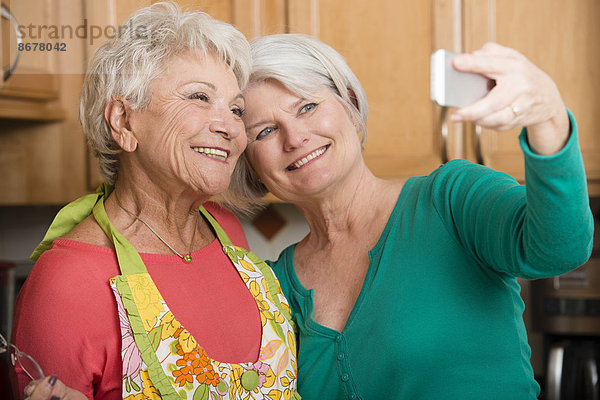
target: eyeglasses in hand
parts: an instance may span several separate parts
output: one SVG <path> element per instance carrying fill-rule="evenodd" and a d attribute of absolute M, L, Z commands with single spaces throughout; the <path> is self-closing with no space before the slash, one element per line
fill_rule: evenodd
<path fill-rule="evenodd" d="M 27 354 L 19 350 L 16 346 L 8 342 L 0 333 L 0 354 L 2 354 L 9 350 L 11 365 L 12 363 L 13 368 L 19 367 L 33 380 L 45 379 L 45 376 L 41 368 L 34 358 Z"/>

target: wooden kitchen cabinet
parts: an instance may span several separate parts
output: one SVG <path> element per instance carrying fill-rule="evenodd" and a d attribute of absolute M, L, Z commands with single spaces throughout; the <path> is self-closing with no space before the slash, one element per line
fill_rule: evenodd
<path fill-rule="evenodd" d="M 567 3 L 556 0 L 462 0 L 463 27 L 463 51 L 471 51 L 478 48 L 487 41 L 493 41 L 518 50 L 544 71 L 555 81 L 567 107 L 573 112 L 578 124 L 580 141 L 591 195 L 600 196 L 600 131 L 596 125 L 600 96 L 600 46 L 598 40 L 600 36 L 600 3 L 596 0 L 581 0 Z M 481 153 L 485 164 L 510 174 L 522 180 L 524 176 L 523 158 L 517 140 L 518 130 L 506 132 L 496 132 L 483 130 L 481 138 Z M 473 127 L 466 127 L 465 132 L 465 158 L 476 159 L 476 146 Z"/>
<path fill-rule="evenodd" d="M 190 7 L 206 11 L 217 18 L 232 23 L 250 39 L 261 35 L 282 32 L 306 33 L 317 37 L 334 47 L 344 56 L 363 84 L 369 103 L 368 138 L 365 157 L 370 168 L 380 177 L 398 179 L 429 173 L 444 161 L 443 150 L 449 159 L 462 158 L 477 162 L 475 130 L 471 124 L 449 124 L 446 141 L 441 136 L 441 109 L 429 100 L 429 61 L 431 52 L 440 47 L 455 51 L 472 51 L 490 39 L 517 49 L 546 71 L 556 82 L 566 103 L 578 120 L 581 144 L 592 195 L 600 195 L 600 135 L 594 129 L 593 121 L 600 85 L 600 47 L 597 43 L 600 26 L 593 22 L 600 19 L 600 4 L 595 0 L 580 0 L 566 7 L 556 0 L 433 0 L 429 1 L 385 0 L 370 2 L 354 0 L 301 1 L 297 0 L 178 0 L 183 8 Z M 0 117 L 7 101 L 19 105 L 18 110 L 28 110 L 24 105 L 38 100 L 43 104 L 59 104 L 58 108 L 64 112 L 64 119 L 53 124 L 4 119 L 0 128 L 0 167 L 5 173 L 6 190 L 0 194 L 0 204 L 40 204 L 64 202 L 95 188 L 101 180 L 95 159 L 89 155 L 77 118 L 77 105 L 82 75 L 73 74 L 40 85 L 37 99 L 32 84 L 3 83 L 0 87 Z M 151 0 L 36 0 L 37 7 L 30 6 L 32 15 L 47 18 L 54 12 L 59 20 L 80 21 L 87 19 L 89 25 L 118 26 L 136 9 L 151 4 Z M 481 160 L 487 165 L 523 180 L 522 156 L 516 137 L 518 132 L 493 132 L 484 130 L 481 134 Z M 82 72 L 93 50 L 101 43 L 102 39 L 89 43 L 74 43 L 70 61 L 58 60 L 59 69 L 69 64 L 79 65 Z M 44 72 L 53 63 L 31 61 L 24 64 Z M 4 66 L 11 57 L 3 45 L 0 52 Z M 13 8 L 29 3 L 35 0 L 10 0 Z M 4 20 L 2 38 L 6 37 L 8 26 Z"/>
<path fill-rule="evenodd" d="M 16 72 L 0 89 L 0 170 L 2 174 L 2 189 L 0 193 L 0 205 L 63 204 L 87 192 L 87 148 L 78 120 L 78 100 L 81 87 L 83 64 L 83 43 L 77 39 L 69 43 L 67 57 L 56 57 L 52 62 L 33 51 L 23 53 Z M 27 27 L 30 23 L 37 30 L 40 16 L 46 25 L 79 25 L 83 20 L 83 2 L 79 0 L 62 0 L 58 2 L 51 0 L 11 0 L 10 5 L 16 16 L 21 16 L 19 23 Z M 23 37 L 23 41 L 31 42 L 39 38 Z M 73 72 L 64 75 L 64 71 Z M 9 49 L 4 45 L 2 50 Z"/>
<path fill-rule="evenodd" d="M 60 25 L 56 0 L 2 0 L 2 13 L 0 41 L 0 58 L 3 69 L 15 63 L 16 67 L 9 77 L 2 76 L 0 88 L 0 118 L 22 119 L 44 121 L 64 119 L 64 114 L 58 101 L 59 79 L 57 72 L 58 53 L 54 50 L 54 40 L 51 44 L 51 51 L 46 50 L 46 46 L 50 43 L 47 37 L 48 26 Z M 22 37 L 21 49 L 18 48 L 17 33 Z"/>

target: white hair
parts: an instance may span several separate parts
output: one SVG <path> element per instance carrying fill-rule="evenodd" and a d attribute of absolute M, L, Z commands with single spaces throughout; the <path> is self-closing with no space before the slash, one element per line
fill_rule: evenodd
<path fill-rule="evenodd" d="M 234 73 L 240 88 L 244 89 L 248 82 L 251 64 L 250 47 L 245 37 L 235 28 L 229 24 L 214 19 L 208 14 L 201 12 L 183 12 L 175 2 L 160 2 L 134 12 L 126 22 L 120 27 L 117 35 L 99 47 L 90 61 L 80 97 L 80 120 L 84 133 L 95 156 L 99 158 L 101 173 L 108 184 L 114 184 L 117 178 L 120 148 L 112 137 L 110 128 L 104 117 L 105 106 L 114 97 L 122 97 L 129 101 L 132 109 L 142 110 L 149 104 L 151 96 L 149 88 L 152 81 L 160 76 L 172 58 L 188 51 L 197 52 L 204 55 L 213 54 L 226 63 Z"/>

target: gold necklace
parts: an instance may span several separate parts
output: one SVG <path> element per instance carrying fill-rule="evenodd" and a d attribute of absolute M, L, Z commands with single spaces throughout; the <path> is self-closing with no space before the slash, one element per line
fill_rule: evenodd
<path fill-rule="evenodd" d="M 191 240 L 189 253 L 183 255 L 178 252 L 161 237 L 150 225 L 138 216 L 124 207 L 121 203 L 118 197 L 115 192 L 115 197 L 118 205 L 121 208 L 131 216 L 143 223 L 150 231 L 156 235 L 159 240 L 163 243 L 172 251 L 181 258 L 184 263 L 190 263 L 192 260 L 192 250 L 196 233 L 198 229 L 198 222 L 199 212 L 196 213 L 195 229 Z"/>

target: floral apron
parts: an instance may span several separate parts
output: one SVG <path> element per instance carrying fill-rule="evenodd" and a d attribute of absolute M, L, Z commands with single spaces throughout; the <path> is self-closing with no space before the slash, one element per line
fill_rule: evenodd
<path fill-rule="evenodd" d="M 289 307 L 270 268 L 254 254 L 242 248 L 234 246 L 213 217 L 201 206 L 200 211 L 215 231 L 224 251 L 232 262 L 254 298 L 259 308 L 262 326 L 262 338 L 258 362 L 226 363 L 211 359 L 190 333 L 177 320 L 168 307 L 151 278 L 137 251 L 111 224 L 106 214 L 103 201 L 105 196 L 101 196 L 93 208 L 93 213 L 96 220 L 114 244 L 122 274 L 109 280 L 117 301 L 122 337 L 123 383 L 122 396 L 126 399 L 182 399 L 205 400 L 228 399 L 301 399 L 296 390 L 297 374 L 295 337 L 291 322 Z"/>

